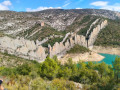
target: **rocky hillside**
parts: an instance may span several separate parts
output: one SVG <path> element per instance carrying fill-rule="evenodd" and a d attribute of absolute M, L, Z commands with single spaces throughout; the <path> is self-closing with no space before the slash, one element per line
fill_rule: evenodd
<path fill-rule="evenodd" d="M 24 31 L 32 29 L 34 26 L 35 28 L 36 23 L 39 24 L 41 23 L 39 22 L 43 22 L 49 25 L 53 28 L 59 30 L 65 30 L 67 26 L 71 25 L 74 21 L 78 17 L 82 19 L 83 16 L 86 15 L 91 15 L 100 16 L 111 19 L 116 19 L 120 18 L 120 14 L 117 12 L 106 10 L 87 9 L 81 9 L 77 10 L 75 9 L 71 10 L 55 9 L 50 10 L 52 9 L 48 10 L 47 10 L 36 12 L 22 12 L 6 11 L 0 11 L 0 30 L 6 33 L 7 34 L 13 34 L 15 35 L 21 33 L 19 32 L 24 32 Z"/>
<path fill-rule="evenodd" d="M 107 46 L 105 47 L 109 46 L 113 46 L 111 47 L 116 46 L 118 46 L 116 47 L 120 46 L 120 21 L 119 20 L 117 21 L 112 20 L 108 20 L 108 25 L 102 30 L 101 31 L 98 36 L 97 41 L 96 39 L 95 45 L 102 46 Z"/>
<path fill-rule="evenodd" d="M 98 45 L 103 42 L 105 44 L 104 40 L 109 39 L 105 37 L 111 37 L 109 41 L 112 40 L 112 44 L 114 45 L 119 44 L 119 33 L 119 25 L 120 13 L 112 11 L 106 10 L 86 9 L 81 9 L 77 10 L 71 9 L 73 10 L 53 9 L 49 9 L 51 10 L 47 10 L 36 12 L 23 12 L 5 11 L 1 11 L 0 14 L 0 51 L 4 52 L 28 59 L 34 59 L 40 61 L 38 62 L 44 61 L 44 60 L 48 54 L 52 57 L 55 55 L 62 57 L 66 52 L 72 48 L 77 44 L 84 47 L 92 48 L 94 44 Z M 114 32 L 116 33 L 107 34 L 107 30 L 110 32 Z M 109 35 L 113 34 L 113 38 Z M 112 30 L 115 28 L 115 31 Z"/>
<path fill-rule="evenodd" d="M 43 22 L 47 24 L 51 27 L 57 30 L 66 30 L 66 27 L 72 25 L 75 20 L 77 19 L 81 20 L 85 15 L 91 15 L 100 16 L 111 19 L 116 19 L 120 18 L 120 14 L 117 12 L 106 10 L 89 9 L 78 9 L 80 10 L 74 9 L 70 10 L 56 9 L 49 9 L 51 10 L 47 10 L 36 12 L 22 12 L 6 11 L 0 11 L 0 31 L 2 31 L 6 33 L 7 34 L 13 34 L 14 36 L 22 32 L 25 32 L 29 30 L 30 32 L 30 29 L 34 29 L 35 26 L 36 28 L 36 24 L 41 24 L 39 23 Z"/>

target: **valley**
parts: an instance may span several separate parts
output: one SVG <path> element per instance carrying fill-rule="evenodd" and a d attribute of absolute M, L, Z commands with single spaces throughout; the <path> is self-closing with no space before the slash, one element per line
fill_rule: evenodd
<path fill-rule="evenodd" d="M 56 56 L 61 57 L 65 55 L 67 51 L 71 49 L 74 45 L 78 44 L 85 47 L 92 48 L 95 42 L 100 31 L 107 26 L 108 23 L 106 19 L 105 20 L 105 15 L 104 17 L 100 17 L 100 13 L 96 9 L 97 16 L 91 15 L 91 13 L 87 14 L 89 15 L 85 14 L 88 13 L 87 10 L 78 10 L 80 11 L 72 10 L 51 10 L 51 12 L 48 12 L 46 11 L 47 10 L 39 12 L 31 13 L 24 12 L 26 13 L 15 12 L 5 11 L 7 12 L 2 12 L 3 14 L 1 14 L 2 19 L 6 19 L 9 24 L 5 25 L 6 21 L 5 21 L 0 25 L 5 29 L 0 32 L 4 34 L 3 35 L 1 38 L 1 43 L 0 48 L 1 46 L 1 51 L 3 52 L 7 51 L 8 54 L 11 54 L 16 55 L 20 57 L 33 60 L 37 60 L 39 62 L 43 62 L 48 54 L 50 57 L 53 57 L 54 55 L 58 55 Z M 57 18 L 58 18 L 58 13 L 60 13 L 59 16 L 59 23 L 63 23 L 61 25 L 57 24 L 58 23 L 53 21 Z M 12 15 L 6 16 L 2 16 L 4 13 L 9 13 Z M 15 22 L 24 22 L 24 24 L 19 23 L 19 25 Z M 114 18 L 120 17 L 116 15 Z M 6 43 L 10 42 L 10 46 Z M 53 18 L 52 19 L 52 14 L 55 17 Z M 53 26 L 52 22 L 56 24 Z M 16 18 L 18 17 L 22 19 L 20 19 Z M 100 12 L 103 12 L 101 9 Z M 109 11 L 107 12 L 104 13 L 109 13 Z M 44 15 L 44 16 L 42 15 L 43 13 Z M 11 21 L 11 22 L 8 21 L 12 20 Z M 65 24 L 66 22 L 68 23 L 66 24 Z M 17 28 L 14 27 L 18 26 L 17 27 Z M 67 22 L 72 22 L 70 23 Z M 16 43 L 17 41 L 17 45 Z"/>
<path fill-rule="evenodd" d="M 111 90 L 111 88 L 116 90 L 116 86 L 120 86 L 119 84 L 120 80 L 120 71 L 117 69 L 120 68 L 120 13 L 115 11 L 99 9 L 49 9 L 36 12 L 27 12 L 5 11 L 0 11 L 0 78 L 4 79 L 4 86 L 9 90 Z"/>

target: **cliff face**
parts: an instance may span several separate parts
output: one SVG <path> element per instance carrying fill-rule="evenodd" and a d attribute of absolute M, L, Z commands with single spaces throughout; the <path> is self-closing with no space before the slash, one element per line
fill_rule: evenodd
<path fill-rule="evenodd" d="M 52 58 L 55 54 L 56 55 L 60 56 L 60 57 L 66 53 L 66 51 L 67 51 L 72 48 L 75 44 L 78 44 L 85 47 L 92 48 L 94 43 L 97 38 L 98 33 L 99 35 L 100 30 L 101 30 L 106 27 L 108 23 L 107 24 L 107 20 L 102 21 L 99 25 L 96 25 L 95 29 L 94 27 L 91 33 L 90 34 L 89 39 L 86 39 L 87 36 L 79 35 L 71 33 L 71 36 L 65 43 L 61 42 L 60 43 L 56 42 L 52 48 L 49 44 L 49 53 Z M 90 30 L 90 28 L 88 31 L 89 34 Z M 96 24 L 96 23 L 97 22 L 93 23 Z"/>
<path fill-rule="evenodd" d="M 45 61 L 44 60 L 48 54 L 48 53 L 45 53 L 46 51 L 47 50 L 43 47 L 37 44 L 36 45 L 34 41 L 26 40 L 23 38 L 19 38 L 13 39 L 6 36 L 5 37 L 1 37 L 0 40 L 0 49 L 2 52 L 6 52 L 7 50 L 7 53 L 17 55 L 15 56 L 19 56 L 27 59 L 36 60 L 39 62 Z M 49 53 L 51 58 L 52 57 L 55 55 L 60 56 L 60 57 L 64 55 L 66 52 L 67 51 L 71 48 L 76 44 L 78 44 L 82 46 L 87 47 L 93 46 L 94 43 L 97 37 L 97 36 L 101 29 L 103 29 L 107 24 L 107 20 L 104 21 L 99 24 L 101 25 L 97 25 L 90 34 L 90 36 L 88 40 L 88 44 L 86 38 L 86 37 L 82 35 L 78 35 L 75 33 L 67 33 L 65 37 L 62 42 L 58 43 L 57 41 L 53 46 L 52 48 L 51 45 L 48 45 L 48 51 Z M 68 34 L 69 35 L 71 35 L 71 37 L 67 39 Z M 88 31 L 89 34 L 90 30 L 90 28 Z"/>
<path fill-rule="evenodd" d="M 88 43 L 88 47 L 91 48 L 92 48 L 94 43 L 97 38 L 98 35 L 100 31 L 101 30 L 106 27 L 108 23 L 106 19 L 105 21 L 104 21 L 99 25 L 96 26 L 93 30 L 89 36 Z M 90 32 L 89 30 L 88 34 Z"/>
<path fill-rule="evenodd" d="M 39 62 L 42 62 L 46 57 L 45 50 L 46 49 L 41 46 L 37 46 L 34 42 L 34 41 L 25 40 L 24 38 L 19 38 L 13 39 L 9 37 L 5 36 L 6 37 L 0 37 L 0 51 L 10 54 L 16 55 L 17 56 L 22 57 L 27 59 L 36 60 Z"/>
<path fill-rule="evenodd" d="M 57 10 L 46 10 L 38 12 L 17 12 L 5 11 L 1 11 L 0 16 L 0 34 L 4 34 L 0 36 L 0 51 L 10 53 L 8 54 L 13 54 L 17 56 L 33 60 L 36 60 L 40 62 L 44 61 L 44 60 L 49 53 L 52 58 L 55 54 L 56 55 L 60 57 L 66 53 L 71 48 L 76 44 L 78 44 L 85 47 L 92 48 L 93 45 L 96 40 L 99 33 L 103 28 L 107 26 L 107 20 L 105 20 L 105 18 L 116 19 L 120 18 L 120 16 L 118 12 L 116 12 L 105 10 L 84 9 L 78 10 L 65 10 L 59 9 Z M 48 43 L 48 47 L 43 47 L 43 46 L 47 41 Z M 83 31 L 84 34 L 78 34 L 79 31 Z M 57 39 L 59 38 L 64 40 L 59 40 L 55 41 L 56 37 Z M 53 41 L 49 42 L 51 39 L 55 39 Z M 51 42 L 54 45 L 50 45 Z"/>

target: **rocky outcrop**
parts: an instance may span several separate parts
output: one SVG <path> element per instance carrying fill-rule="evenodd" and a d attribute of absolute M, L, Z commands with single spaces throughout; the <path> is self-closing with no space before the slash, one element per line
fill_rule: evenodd
<path fill-rule="evenodd" d="M 46 42 L 50 39 L 59 37 L 62 38 L 64 36 L 60 35 L 51 35 L 51 36 L 44 38 L 42 41 L 36 40 L 36 44 L 39 46 Z"/>
<path fill-rule="evenodd" d="M 66 52 L 67 51 L 71 48 L 76 44 L 78 44 L 82 46 L 87 47 L 87 42 L 85 38 L 85 36 L 74 34 L 71 35 L 72 37 L 68 39 L 65 43 L 61 42 L 60 43 L 56 42 L 52 48 L 50 45 L 48 45 L 50 57 L 53 57 L 55 55 L 61 56 L 65 54 Z"/>
<path fill-rule="evenodd" d="M 71 36 L 65 43 L 61 42 L 60 43 L 56 42 L 52 48 L 50 45 L 48 45 L 50 57 L 53 57 L 55 55 L 61 56 L 65 54 L 66 52 L 67 51 L 71 48 L 76 44 L 78 44 L 85 47 L 91 48 L 93 45 L 96 39 L 98 34 L 100 31 L 101 30 L 107 25 L 107 20 L 104 21 L 99 24 L 101 25 L 98 25 L 94 28 L 93 29 L 91 33 L 90 34 L 89 39 L 86 39 L 86 36 L 80 35 L 75 34 L 71 33 Z M 96 24 L 98 21 L 98 19 L 92 24 L 92 25 Z M 89 33 L 92 26 L 91 26 L 87 33 Z"/>
<path fill-rule="evenodd" d="M 98 35 L 101 29 L 102 31 L 103 27 L 104 29 L 105 27 L 108 23 L 107 24 L 107 20 L 104 20 L 101 24 L 96 26 L 91 33 L 89 37 L 88 43 L 88 47 L 91 48 L 92 48 L 94 43 L 97 38 Z"/>
<path fill-rule="evenodd" d="M 34 60 L 34 59 L 40 62 L 44 60 L 46 58 L 45 49 L 41 46 L 37 46 L 34 42 L 34 41 L 25 40 L 24 38 L 19 38 L 13 39 L 9 37 L 5 36 L 6 37 L 1 37 L 0 40 L 0 50 L 3 52 L 7 52 L 7 53 L 16 55 L 24 58 Z"/>
<path fill-rule="evenodd" d="M 65 41 L 68 37 L 68 36 L 72 34 L 70 32 L 66 34 L 62 41 L 62 42 L 66 42 Z"/>
<path fill-rule="evenodd" d="M 100 23 L 102 24 L 95 26 L 97 27 L 93 28 L 92 33 L 89 28 L 88 33 L 91 32 L 89 36 L 89 38 L 90 39 L 86 40 L 86 36 L 80 35 L 75 34 L 77 33 L 67 33 L 64 39 L 60 43 L 56 42 L 53 46 L 52 48 L 51 45 L 48 45 L 48 49 L 48 53 L 46 53 L 47 49 L 46 49 L 40 45 L 42 44 L 40 43 L 43 43 L 47 40 L 44 40 L 40 42 L 35 43 L 34 41 L 26 40 L 27 39 L 17 37 L 16 39 L 11 38 L 7 36 L 1 37 L 0 38 L 0 51 L 10 53 L 8 54 L 13 54 L 17 56 L 22 57 L 27 59 L 36 60 L 39 62 L 40 62 L 44 61 L 46 57 L 49 53 L 50 57 L 53 57 L 55 55 L 62 57 L 60 56 L 62 56 L 76 44 L 78 44 L 85 47 L 89 47 L 93 46 L 94 43 L 96 39 L 98 34 L 100 31 L 101 30 L 107 25 L 107 20 L 104 21 Z M 98 20 L 93 23 L 95 24 Z M 69 34 L 70 36 L 68 39 Z M 56 35 L 55 37 L 57 37 Z"/>
<path fill-rule="evenodd" d="M 86 37 L 88 35 L 91 29 L 99 20 L 100 19 L 96 19 L 90 26 L 89 30 L 87 30 Z"/>

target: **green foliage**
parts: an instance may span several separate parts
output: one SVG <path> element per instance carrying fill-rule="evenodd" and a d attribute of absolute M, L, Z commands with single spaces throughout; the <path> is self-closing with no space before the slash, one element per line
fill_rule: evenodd
<path fill-rule="evenodd" d="M 101 46 L 99 45 L 104 46 L 115 46 L 113 47 L 118 46 L 120 46 L 120 38 L 119 40 L 120 36 L 120 21 L 110 20 L 108 20 L 108 25 L 102 30 L 100 32 L 98 36 L 96 42 L 95 40 L 95 45 Z"/>
<path fill-rule="evenodd" d="M 84 84 L 88 84 L 97 82 L 99 78 L 99 77 L 96 71 L 87 69 L 83 69 L 85 70 L 81 70 L 79 76 L 78 75 L 79 79 L 79 82 Z"/>
<path fill-rule="evenodd" d="M 97 63 L 89 62 L 87 63 L 83 62 L 73 63 L 71 57 L 66 64 L 62 65 L 58 62 L 58 60 L 56 56 L 54 56 L 52 60 L 50 57 L 47 57 L 45 61 L 43 63 L 39 63 L 35 61 L 32 61 L 27 64 L 28 63 L 24 63 L 18 66 L 14 67 L 8 67 L 4 66 L 0 67 L 0 76 L 5 77 L 5 79 L 4 86 L 9 90 L 42 90 L 57 90 L 76 90 L 76 88 L 74 82 L 80 83 L 84 85 L 83 89 L 98 90 L 105 90 L 109 89 L 110 90 L 115 88 L 115 89 L 119 87 L 119 79 L 120 69 L 119 71 L 120 65 L 120 58 L 116 58 L 116 59 L 113 63 L 113 67 L 110 65 L 105 64 L 104 62 L 102 63 Z M 15 57 L 14 58 L 11 56 L 13 60 Z M 118 82 L 117 79 L 117 75 L 118 77 Z M 54 79 L 55 78 L 57 79 Z"/>
<path fill-rule="evenodd" d="M 2 67 L 3 66 L 9 68 L 9 67 L 12 68 L 16 67 L 23 64 L 27 64 L 25 63 L 30 64 L 34 62 L 32 61 L 18 57 L 17 56 L 8 54 L 7 52 L 3 53 L 0 52 L 0 66 Z"/>
<path fill-rule="evenodd" d="M 73 82 L 64 80 L 65 79 L 54 79 L 51 83 L 51 84 L 55 89 L 56 90 L 75 90 L 75 84 Z"/>
<path fill-rule="evenodd" d="M 18 34 L 17 36 L 25 37 L 26 39 L 35 40 L 33 41 L 40 40 L 40 41 L 47 37 L 51 36 L 52 35 L 62 35 L 63 36 L 67 33 L 64 31 L 58 31 L 50 26 L 46 24 L 44 25 L 46 26 L 41 27 L 40 24 L 36 24 L 29 29 L 25 31 Z M 31 35 L 31 36 L 30 37 L 30 35 Z"/>
<path fill-rule="evenodd" d="M 12 68 L 9 68 L 3 67 L 2 70 L 0 70 L 1 75 L 4 76 L 10 76 L 14 74 L 15 76 L 16 72 L 16 69 L 14 68 L 10 69 Z"/>
<path fill-rule="evenodd" d="M 24 64 L 22 65 L 17 67 L 17 70 L 19 74 L 24 75 L 29 75 L 30 71 L 31 73 L 31 68 L 28 64 Z"/>
<path fill-rule="evenodd" d="M 116 57 L 115 61 L 113 63 L 113 67 L 115 75 L 115 79 L 117 80 L 117 83 L 120 77 L 120 58 L 118 57 Z"/>
<path fill-rule="evenodd" d="M 72 71 L 72 70 L 67 67 L 63 67 L 59 69 L 57 77 L 60 78 L 61 78 L 61 77 L 65 79 L 69 79 L 71 77 Z"/>
<path fill-rule="evenodd" d="M 47 57 L 45 61 L 43 63 L 41 67 L 41 75 L 42 77 L 46 77 L 50 79 L 51 79 L 55 78 L 58 71 L 59 67 L 56 61 L 55 61 L 49 57 Z"/>
<path fill-rule="evenodd" d="M 2 37 L 6 35 L 2 32 L 0 32 L 0 37 Z"/>
<path fill-rule="evenodd" d="M 57 63 L 58 61 L 58 59 L 56 55 L 54 55 L 53 57 L 53 61 L 54 59 Z"/>
<path fill-rule="evenodd" d="M 102 79 L 103 75 L 107 74 L 111 71 L 108 69 L 108 65 L 107 65 L 103 62 L 101 63 L 97 66 L 97 68 L 101 76 Z"/>
<path fill-rule="evenodd" d="M 94 17 L 91 15 L 83 15 L 85 16 L 82 15 L 81 17 L 81 15 L 77 17 L 73 23 L 66 28 L 66 30 L 67 32 L 74 31 L 79 28 L 83 28 L 78 31 L 78 34 L 82 35 L 80 34 L 84 35 L 83 34 L 85 35 L 86 34 L 85 31 L 86 33 L 89 27 L 90 27 L 91 23 L 95 21 L 95 19 L 99 18 L 95 16 Z M 83 30 L 84 27 L 85 28 L 87 29 L 85 29 Z M 81 31 L 82 31 L 82 32 L 81 33 Z"/>
<path fill-rule="evenodd" d="M 30 86 L 29 89 L 32 90 L 46 90 L 46 82 L 42 79 L 38 77 L 39 78 L 36 78 L 33 80 L 31 82 L 29 86 Z"/>
<path fill-rule="evenodd" d="M 77 44 L 66 53 L 83 53 L 91 51 L 90 50 L 84 47 Z"/>
<path fill-rule="evenodd" d="M 86 34 L 88 30 L 90 27 L 90 25 L 87 25 L 87 26 L 81 29 L 77 32 L 78 35 L 82 35 L 86 36 Z"/>
<path fill-rule="evenodd" d="M 80 24 L 88 22 L 91 18 L 93 16 L 90 15 L 86 15 L 88 16 L 84 16 L 80 23 Z"/>
<path fill-rule="evenodd" d="M 88 62 L 87 67 L 89 69 L 94 69 L 95 67 L 95 63 L 91 62 Z"/>
<path fill-rule="evenodd" d="M 85 27 L 81 29 L 77 32 L 79 35 L 83 35 L 86 36 L 87 31 L 90 27 L 93 22 L 98 18 L 96 17 L 91 17 L 91 19 L 88 15 L 86 18 L 88 18 L 84 20 L 88 20 L 85 22 L 88 22 Z"/>
<path fill-rule="evenodd" d="M 64 33 L 56 30 L 50 27 L 50 26 L 46 26 L 44 27 L 32 37 L 30 38 L 33 40 L 37 40 L 35 39 L 41 40 L 45 38 L 46 37 L 48 37 L 52 35 L 64 35 Z"/>
<path fill-rule="evenodd" d="M 64 39 L 63 38 L 57 37 L 58 38 L 54 38 L 50 39 L 46 42 L 41 45 L 44 47 L 48 47 L 48 45 L 49 43 L 52 47 L 56 42 L 60 42 Z"/>

